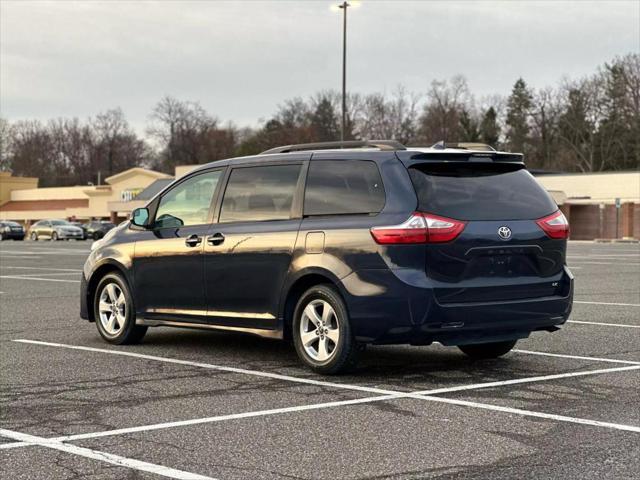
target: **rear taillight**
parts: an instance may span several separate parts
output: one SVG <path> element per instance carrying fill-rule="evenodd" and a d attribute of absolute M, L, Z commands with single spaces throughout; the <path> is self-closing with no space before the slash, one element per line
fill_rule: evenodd
<path fill-rule="evenodd" d="M 557 239 L 567 239 L 570 231 L 569 224 L 566 218 L 562 212 L 558 210 L 555 213 L 535 221 L 538 225 L 550 238 Z"/>
<path fill-rule="evenodd" d="M 431 243 L 442 243 L 454 240 L 465 228 L 466 222 L 419 212 L 415 212 L 406 221 L 399 225 L 372 228 L 371 233 L 376 242 L 380 244 L 408 244 Z"/>

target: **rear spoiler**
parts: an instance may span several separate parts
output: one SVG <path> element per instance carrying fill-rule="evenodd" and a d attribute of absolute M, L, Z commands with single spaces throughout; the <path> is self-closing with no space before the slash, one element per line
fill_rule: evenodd
<path fill-rule="evenodd" d="M 524 158 L 523 154 L 519 153 L 479 151 L 457 151 L 453 152 L 441 151 L 431 151 L 427 152 L 406 150 L 407 151 L 396 151 L 395 153 L 399 160 L 407 167 L 417 163 L 432 162 L 450 162 L 479 163 L 502 163 L 519 164 L 524 166 Z"/>

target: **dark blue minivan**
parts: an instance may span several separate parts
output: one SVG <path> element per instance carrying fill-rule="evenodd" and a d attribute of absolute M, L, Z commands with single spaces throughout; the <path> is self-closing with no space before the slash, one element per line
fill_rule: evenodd
<path fill-rule="evenodd" d="M 279 147 L 255 156 L 218 161 L 198 167 L 160 192 L 145 208 L 135 209 L 130 219 L 95 242 L 83 270 L 80 316 L 95 323 L 104 340 L 117 344 L 137 343 L 151 326 L 169 326 L 246 332 L 266 337 L 291 339 L 302 362 L 319 373 L 332 374 L 352 367 L 365 344 L 398 344 L 427 345 L 434 342 L 458 347 L 473 358 L 494 358 L 509 352 L 517 341 L 535 331 L 556 331 L 568 318 L 572 307 L 573 277 L 565 262 L 569 224 L 553 200 L 525 168 L 521 154 L 499 152 L 480 144 L 437 145 L 427 148 L 407 148 L 393 141 L 355 141 Z"/>

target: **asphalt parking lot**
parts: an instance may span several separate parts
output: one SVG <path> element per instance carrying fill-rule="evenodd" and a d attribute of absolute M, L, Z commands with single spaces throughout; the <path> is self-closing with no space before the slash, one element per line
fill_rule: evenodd
<path fill-rule="evenodd" d="M 576 302 L 571 320 L 559 333 L 534 333 L 503 359 L 472 362 L 455 348 L 394 346 L 368 348 L 357 371 L 345 377 L 320 377 L 299 366 L 293 349 L 284 343 L 233 334 L 172 329 L 150 329 L 142 345 L 117 347 L 102 342 L 94 326 L 79 319 L 79 276 L 90 242 L 4 242 L 0 244 L 0 477 L 10 479 L 214 478 L 219 479 L 331 479 L 508 478 L 619 479 L 640 477 L 640 245 L 570 243 L 568 259 L 576 278 Z"/>

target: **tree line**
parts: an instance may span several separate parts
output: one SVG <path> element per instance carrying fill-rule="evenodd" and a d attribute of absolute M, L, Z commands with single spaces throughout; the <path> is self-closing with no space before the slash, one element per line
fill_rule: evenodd
<path fill-rule="evenodd" d="M 580 79 L 564 79 L 554 87 L 534 89 L 519 77 L 508 96 L 494 95 L 478 99 L 471 92 L 464 76 L 433 81 L 425 93 L 410 92 L 401 86 L 391 93 L 348 94 L 345 139 L 394 139 L 409 146 L 428 146 L 438 141 L 487 143 L 496 148 L 523 153 L 530 168 L 550 170 L 587 172 L 636 169 L 640 166 L 640 54 L 628 54 L 601 65 L 594 74 Z M 205 163 L 234 156 L 255 154 L 278 145 L 338 140 L 340 136 L 341 98 L 337 91 L 326 90 L 307 98 L 294 98 L 284 101 L 272 116 L 253 128 L 236 126 L 231 122 L 223 123 L 195 101 L 183 101 L 167 95 L 158 102 L 149 116 L 147 128 L 142 136 L 133 130 L 119 107 L 84 120 L 60 118 L 44 122 L 37 120 L 8 121 L 0 118 L 0 170 L 11 170 L 15 175 L 38 176 L 42 186 L 70 185 L 93 183 L 133 166 L 143 166 L 172 173 L 176 165 Z"/>

